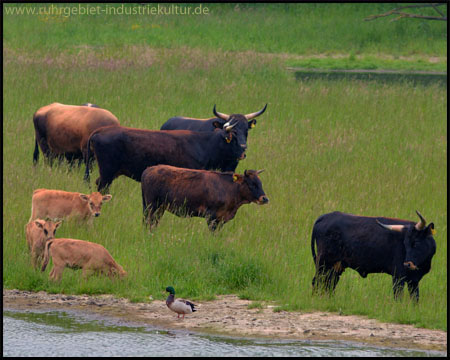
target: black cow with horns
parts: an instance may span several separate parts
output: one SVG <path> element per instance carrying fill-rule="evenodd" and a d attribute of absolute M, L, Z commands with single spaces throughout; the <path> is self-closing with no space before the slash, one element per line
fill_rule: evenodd
<path fill-rule="evenodd" d="M 264 113 L 267 107 L 267 103 L 262 109 L 256 112 L 244 115 L 242 114 L 233 114 L 229 115 L 216 111 L 216 105 L 214 105 L 213 112 L 216 117 L 205 119 L 201 119 L 179 116 L 170 118 L 161 126 L 161 130 L 180 130 L 203 131 L 213 131 L 216 129 L 226 129 L 231 126 L 234 127 L 237 135 L 238 143 L 242 146 L 244 150 L 247 148 L 247 144 L 248 130 L 255 127 L 257 117 Z"/>
<path fill-rule="evenodd" d="M 435 224 L 431 223 L 426 227 L 426 222 L 420 213 L 416 211 L 420 219 L 417 223 L 411 221 L 382 217 L 367 217 L 335 212 L 322 215 L 316 221 L 313 228 L 311 243 L 311 249 L 316 269 L 316 273 L 312 283 L 315 292 L 320 287 L 329 292 L 334 291 L 341 275 L 347 267 L 354 269 L 364 278 L 370 273 L 386 273 L 392 275 L 394 297 L 399 299 L 406 281 L 411 298 L 417 301 L 419 300 L 419 280 L 431 270 L 431 261 L 436 251 L 436 244 L 433 237 Z M 315 251 L 315 243 L 317 243 L 317 257 Z"/>
<path fill-rule="evenodd" d="M 225 129 L 217 129 L 213 132 L 199 132 L 183 130 L 165 131 L 138 129 L 120 126 L 104 127 L 93 132 L 88 141 L 88 159 L 92 148 L 98 163 L 100 176 L 96 181 L 99 193 L 107 189 L 115 178 L 122 174 L 140 182 L 143 171 L 148 167 L 161 164 L 192 169 L 217 169 L 221 171 L 234 171 L 239 161 L 245 157 L 244 149 L 240 145 L 237 139 L 237 135 L 233 124 Z M 85 180 L 89 181 L 89 166 L 86 165 Z"/>

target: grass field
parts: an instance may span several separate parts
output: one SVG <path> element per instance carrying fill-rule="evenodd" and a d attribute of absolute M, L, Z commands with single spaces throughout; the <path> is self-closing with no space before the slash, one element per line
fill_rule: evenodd
<path fill-rule="evenodd" d="M 414 324 L 423 327 L 447 330 L 447 90 L 438 86 L 413 86 L 409 83 L 385 84 L 354 81 L 296 81 L 281 58 L 267 53 L 316 54 L 324 51 L 371 54 L 379 52 L 406 55 L 446 57 L 446 41 L 437 25 L 431 23 L 427 39 L 413 21 L 387 24 L 401 41 L 392 43 L 380 22 L 361 22 L 372 30 L 360 30 L 351 20 L 382 11 L 378 8 L 353 5 L 345 23 L 340 5 L 334 4 L 326 12 L 320 6 L 288 5 L 247 6 L 236 11 L 232 5 L 211 6 L 211 15 L 197 20 L 172 16 L 147 18 L 116 17 L 102 22 L 100 16 L 90 22 L 81 16 L 43 21 L 37 17 L 4 16 L 3 219 L 3 287 L 40 291 L 86 294 L 111 293 L 138 301 L 148 301 L 149 294 L 158 299 L 166 298 L 165 287 L 172 284 L 180 296 L 196 299 L 211 299 L 218 294 L 233 293 L 256 301 L 276 300 L 282 309 L 307 311 L 318 310 L 339 311 L 345 314 L 363 314 L 385 321 Z M 95 103 L 113 112 L 124 126 L 157 130 L 169 117 L 180 115 L 206 118 L 212 115 L 213 104 L 223 113 L 253 113 L 268 102 L 268 108 L 249 135 L 247 157 L 237 168 L 238 174 L 247 169 L 267 169 L 260 177 L 270 203 L 264 206 L 243 205 L 235 218 L 214 235 L 209 232 L 203 218 L 184 219 L 165 213 L 157 230 L 150 234 L 142 227 L 142 208 L 140 184 L 123 176 L 115 180 L 110 189 L 113 199 L 103 207 L 102 214 L 91 226 L 66 221 L 58 230 L 56 236 L 90 240 L 104 245 L 129 274 L 126 280 L 114 282 L 102 277 L 81 278 L 81 273 L 66 269 L 60 284 L 48 281 L 48 270 L 42 274 L 31 268 L 25 240 L 25 225 L 30 216 L 32 191 L 40 187 L 87 193 L 91 191 L 83 181 L 84 167 L 71 169 L 64 164 L 51 168 L 41 160 L 33 169 L 34 132 L 31 115 L 40 107 L 55 101 L 68 104 Z M 314 269 L 310 247 L 312 226 L 319 215 L 336 210 L 370 216 L 385 216 L 416 220 L 416 208 L 430 222 L 435 222 L 437 249 L 430 272 L 420 282 L 420 304 L 411 304 L 407 295 L 399 303 L 393 300 L 390 275 L 373 274 L 364 280 L 350 268 L 344 273 L 333 297 L 311 297 L 311 285 Z M 332 25 L 343 40 L 336 45 L 330 35 Z M 312 17 L 317 21 L 317 33 L 312 30 Z M 134 23 L 142 27 L 142 32 L 131 30 Z M 95 166 L 91 180 L 99 175 Z"/>

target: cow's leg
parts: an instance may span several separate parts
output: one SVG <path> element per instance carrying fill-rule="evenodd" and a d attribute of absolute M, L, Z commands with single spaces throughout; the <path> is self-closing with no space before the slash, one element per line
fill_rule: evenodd
<path fill-rule="evenodd" d="M 314 276 L 312 281 L 312 285 L 313 293 L 317 292 L 317 285 L 316 276 Z"/>
<path fill-rule="evenodd" d="M 116 265 L 111 263 L 107 265 L 108 269 L 106 272 L 107 276 L 112 279 L 115 279 L 119 277 L 119 272 L 117 268 L 116 269 Z"/>
<path fill-rule="evenodd" d="M 33 268 L 37 269 L 36 268 L 42 263 L 42 255 L 38 255 L 41 254 L 43 254 L 43 249 L 42 249 L 34 244 L 31 250 L 31 259 Z"/>
<path fill-rule="evenodd" d="M 331 267 L 327 263 L 322 263 L 318 260 L 316 273 L 312 281 L 313 293 L 320 291 L 324 291 L 330 294 L 333 293 L 339 281 L 340 276 L 344 269 L 336 269 L 335 266 Z"/>
<path fill-rule="evenodd" d="M 206 214 L 206 220 L 210 231 L 215 232 L 216 230 L 220 230 L 225 222 L 224 222 L 222 218 L 218 218 L 214 212 L 210 212 Z"/>
<path fill-rule="evenodd" d="M 339 280 L 341 274 L 342 273 L 334 270 L 336 269 L 332 268 L 328 269 L 325 275 L 325 288 L 327 292 L 332 293 L 333 293 Z"/>
<path fill-rule="evenodd" d="M 54 154 L 50 153 L 46 157 L 47 162 L 52 169 L 53 165 L 53 164 L 56 157 Z"/>
<path fill-rule="evenodd" d="M 320 259 L 321 258 L 317 257 L 315 263 L 315 267 L 316 269 L 315 274 L 312 281 L 312 293 L 315 294 L 317 293 L 319 286 L 319 280 L 318 275 L 319 277 L 320 264 L 319 266 Z"/>
<path fill-rule="evenodd" d="M 313 294 L 317 293 L 319 289 L 320 285 L 319 274 L 318 269 L 316 269 L 315 276 L 313 278 L 312 282 Z"/>
<path fill-rule="evenodd" d="M 49 161 L 52 155 L 46 139 L 45 137 L 41 135 L 37 130 L 36 132 L 36 140 L 45 158 L 45 160 Z M 34 159 L 36 159 L 36 163 L 37 162 L 39 150 L 38 152 L 37 147 L 35 147 Z"/>
<path fill-rule="evenodd" d="M 208 226 L 208 227 L 210 231 L 215 232 L 215 231 L 219 225 L 218 219 L 210 217 L 206 219 Z"/>
<path fill-rule="evenodd" d="M 83 267 L 82 273 L 82 277 L 85 279 L 94 274 L 96 272 L 88 266 L 84 266 L 86 267 Z M 87 263 L 86 265 L 88 265 Z"/>
<path fill-rule="evenodd" d="M 37 256 L 34 250 L 32 250 L 31 258 L 31 262 L 34 269 L 38 268 L 37 267 Z"/>
<path fill-rule="evenodd" d="M 316 265 L 316 272 L 314 277 L 312 281 L 313 291 L 313 293 L 318 293 L 316 292 L 322 291 L 326 289 L 326 275 L 327 271 L 324 263 L 321 263 L 319 259 L 318 258 Z"/>
<path fill-rule="evenodd" d="M 154 211 L 151 209 L 148 210 L 147 224 L 149 225 L 150 229 L 150 231 L 154 230 L 158 225 L 160 220 L 163 215 L 165 211 L 165 210 L 164 206 L 161 206 Z"/>
<path fill-rule="evenodd" d="M 210 231 L 214 232 L 221 229 L 224 223 L 220 221 L 217 219 L 209 218 L 208 220 L 207 218 L 208 229 L 209 227 Z"/>
<path fill-rule="evenodd" d="M 54 280 L 55 281 L 60 281 L 62 276 L 62 273 L 64 269 L 64 265 L 54 264 L 53 268 L 50 273 L 49 275 L 50 279 Z"/>
<path fill-rule="evenodd" d="M 142 221 L 145 226 L 149 226 L 151 219 L 151 218 L 153 215 L 153 201 L 151 201 L 152 199 L 151 200 L 147 202 L 147 200 L 144 193 L 144 190 L 142 190 L 142 198 L 143 212 L 143 216 Z"/>
<path fill-rule="evenodd" d="M 410 296 L 411 299 L 417 302 L 419 301 L 419 286 L 417 281 L 408 281 L 407 283 Z"/>
<path fill-rule="evenodd" d="M 119 169 L 114 163 L 112 164 L 109 162 L 114 162 L 115 159 L 107 157 L 106 158 L 102 158 L 98 156 L 97 160 L 99 167 L 99 178 L 95 181 L 98 187 L 98 191 L 104 195 L 108 192 L 109 187 L 114 179 L 118 174 Z"/>
<path fill-rule="evenodd" d="M 58 166 L 61 166 L 61 164 L 65 156 L 65 154 L 61 155 L 58 155 L 57 158 L 58 162 Z"/>
<path fill-rule="evenodd" d="M 164 205 L 159 205 L 158 201 L 152 198 L 146 200 L 143 195 L 142 199 L 143 201 L 143 221 L 145 226 L 149 227 L 150 231 L 157 227 L 160 219 L 164 213 L 165 209 Z"/>
<path fill-rule="evenodd" d="M 105 180 L 105 178 L 101 176 L 96 180 L 96 183 L 98 188 L 98 192 L 99 192 L 103 195 L 107 194 L 109 192 L 109 188 L 112 182 L 112 178 L 111 180 Z"/>
<path fill-rule="evenodd" d="M 89 163 L 87 161 L 87 141 L 83 140 L 80 144 L 81 154 L 81 158 L 80 156 L 78 166 L 80 166 L 82 162 L 88 165 L 89 167 Z"/>
<path fill-rule="evenodd" d="M 400 300 L 403 293 L 404 283 L 405 282 L 404 278 L 393 277 L 393 287 L 394 299 L 396 300 Z"/>
<path fill-rule="evenodd" d="M 91 155 L 88 159 L 87 156 L 87 151 L 85 148 L 82 153 L 82 158 L 80 160 L 80 164 L 82 160 L 85 164 L 86 164 L 90 171 L 92 171 L 93 166 L 94 156 L 93 157 L 91 153 Z"/>
<path fill-rule="evenodd" d="M 69 166 L 69 170 L 70 172 L 73 168 L 74 163 L 75 159 L 75 158 L 74 154 L 68 153 L 66 153 L 64 154 Z"/>
<path fill-rule="evenodd" d="M 96 183 L 98 186 L 98 191 L 104 195 L 108 193 L 109 192 L 109 188 L 112 182 L 117 175 L 118 169 L 110 165 L 104 165 L 100 168 L 100 160 L 98 161 L 99 165 L 99 171 L 100 175 L 98 179 L 97 178 Z"/>

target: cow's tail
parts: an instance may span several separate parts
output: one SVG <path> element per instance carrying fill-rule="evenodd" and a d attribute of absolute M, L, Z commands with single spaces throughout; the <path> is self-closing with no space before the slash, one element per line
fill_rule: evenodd
<path fill-rule="evenodd" d="M 33 157 L 33 164 L 36 165 L 38 161 L 39 157 L 39 150 L 37 138 L 36 136 L 35 141 L 35 147 Z"/>
<path fill-rule="evenodd" d="M 35 147 L 33 157 L 33 165 L 36 165 L 38 161 L 39 157 L 38 137 L 38 118 L 35 113 L 34 117 L 33 115 L 33 120 L 35 131 Z"/>
<path fill-rule="evenodd" d="M 311 249 L 314 262 L 316 265 L 316 254 L 315 250 L 316 238 L 317 232 L 314 226 L 313 229 L 311 240 Z"/>
<path fill-rule="evenodd" d="M 46 242 L 44 254 L 43 264 L 41 270 L 42 272 L 45 271 L 46 268 L 48 264 L 49 260 L 49 255 L 50 247 L 53 242 L 53 240 L 50 240 Z"/>
<path fill-rule="evenodd" d="M 90 150 L 90 146 L 92 137 L 92 133 L 88 140 L 87 144 L 87 148 L 85 162 L 86 167 L 85 171 L 84 180 L 85 181 L 89 184 L 90 179 L 89 172 L 89 166 Z"/>

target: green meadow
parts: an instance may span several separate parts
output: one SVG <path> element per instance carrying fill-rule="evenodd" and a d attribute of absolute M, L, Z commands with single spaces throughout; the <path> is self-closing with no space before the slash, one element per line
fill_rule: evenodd
<path fill-rule="evenodd" d="M 71 294 L 94 294 L 109 293 L 135 301 L 166 298 L 165 287 L 172 284 L 179 296 L 201 301 L 232 293 L 255 302 L 255 307 L 265 301 L 276 301 L 278 311 L 331 311 L 346 314 L 359 314 L 386 321 L 447 330 L 447 88 L 436 84 L 415 86 L 408 82 L 389 83 L 348 80 L 299 81 L 286 68 L 294 57 L 324 57 L 332 60 L 334 54 L 375 59 L 415 59 L 428 64 L 430 57 L 446 65 L 446 23 L 405 20 L 390 23 L 388 18 L 365 23 L 364 17 L 391 9 L 390 4 L 239 4 L 207 4 L 210 14 L 201 16 L 39 16 L 6 14 L 5 9 L 21 5 L 4 5 L 3 82 L 3 288 Z M 55 102 L 70 104 L 94 103 L 113 112 L 124 126 L 158 130 L 167 119 L 177 115 L 211 118 L 214 104 L 223 113 L 251 113 L 268 104 L 266 112 L 257 119 L 256 127 L 249 131 L 247 156 L 235 171 L 242 174 L 245 169 L 266 169 L 260 176 L 269 204 L 261 206 L 254 204 L 242 205 L 235 218 L 213 235 L 202 218 L 180 218 L 166 212 L 156 230 L 150 233 L 142 226 L 141 184 L 121 175 L 110 188 L 113 199 L 102 207 L 102 215 L 90 225 L 67 220 L 57 231 L 57 236 L 100 242 L 129 274 L 126 279 L 113 281 L 103 276 L 82 277 L 80 271 L 65 270 L 60 284 L 48 280 L 51 263 L 43 273 L 32 269 L 25 239 L 25 226 L 31 214 L 31 194 L 36 187 L 89 193 L 94 191 L 99 169 L 94 165 L 90 187 L 83 181 L 84 166 L 71 168 L 65 163 L 51 167 L 40 157 L 37 167 L 32 166 L 34 143 L 33 113 L 40 107 Z M 393 217 L 418 221 L 415 209 L 435 225 L 437 249 L 430 272 L 420 281 L 420 303 L 411 303 L 407 290 L 400 302 L 393 299 L 390 275 L 372 273 L 364 280 L 352 269 L 346 269 L 333 296 L 312 296 L 311 282 L 315 271 L 311 253 L 311 234 L 314 221 L 322 214 L 337 210 L 360 215 Z"/>

